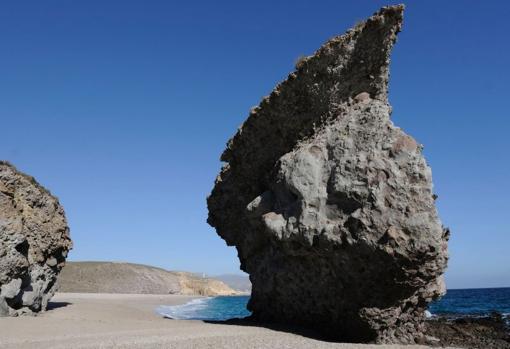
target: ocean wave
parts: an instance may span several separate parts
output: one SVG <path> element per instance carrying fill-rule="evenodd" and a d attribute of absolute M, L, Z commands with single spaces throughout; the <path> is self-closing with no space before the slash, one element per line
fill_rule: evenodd
<path fill-rule="evenodd" d="M 506 324 L 509 328 L 510 330 L 510 313 L 502 313 L 502 316 L 505 321 Z"/>
<path fill-rule="evenodd" d="M 170 306 L 164 305 L 159 306 L 156 310 L 156 312 L 164 317 L 172 319 L 183 320 L 197 319 L 199 314 L 205 310 L 208 306 L 208 302 L 214 297 L 207 297 L 205 298 L 200 298 L 194 299 L 185 304 L 177 305 Z"/>
<path fill-rule="evenodd" d="M 444 313 L 446 312 L 438 313 L 431 313 L 430 311 L 426 311 L 424 316 L 428 319 L 444 319 L 450 321 L 454 321 L 460 319 L 480 319 L 499 315 L 506 323 L 506 324 L 510 326 L 510 313 L 501 313 L 496 311 L 475 313 Z"/>
<path fill-rule="evenodd" d="M 247 304 L 250 297 L 244 296 L 216 296 L 218 297 L 198 298 L 193 300 L 185 304 L 172 306 L 167 306 L 163 305 L 155 309 L 157 313 L 167 318 L 183 320 L 222 321 L 235 318 L 243 318 L 250 315 L 250 313 L 247 309 Z"/>

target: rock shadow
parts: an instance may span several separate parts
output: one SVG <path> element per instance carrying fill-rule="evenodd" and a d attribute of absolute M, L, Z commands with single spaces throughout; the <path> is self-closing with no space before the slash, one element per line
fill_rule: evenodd
<path fill-rule="evenodd" d="M 51 311 L 56 309 L 65 307 L 73 304 L 69 302 L 52 302 L 50 301 L 47 306 L 46 311 Z"/>
<path fill-rule="evenodd" d="M 244 318 L 236 318 L 222 321 L 214 320 L 203 320 L 204 323 L 219 325 L 236 326 L 240 326 L 257 327 L 264 328 L 275 331 L 288 333 L 316 340 L 333 343 L 338 343 L 345 342 L 340 339 L 331 337 L 319 332 L 319 331 L 308 328 L 301 327 L 297 325 L 292 325 L 276 323 L 262 322 L 256 320 L 249 317 Z"/>

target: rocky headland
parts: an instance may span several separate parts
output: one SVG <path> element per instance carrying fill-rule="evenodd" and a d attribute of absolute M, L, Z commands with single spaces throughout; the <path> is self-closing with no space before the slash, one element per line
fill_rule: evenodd
<path fill-rule="evenodd" d="M 225 164 L 208 199 L 209 222 L 229 245 L 237 248 L 242 270 L 250 274 L 252 294 L 248 307 L 257 321 L 292 324 L 316 329 L 327 335 L 344 341 L 388 343 L 409 343 L 424 342 L 426 305 L 446 292 L 442 276 L 447 264 L 447 245 L 449 231 L 443 228 L 436 210 L 431 171 L 422 154 L 422 145 L 391 122 L 388 92 L 390 53 L 402 25 L 403 5 L 384 8 L 342 35 L 331 39 L 312 55 L 299 60 L 295 70 L 252 110 L 248 118 L 229 142 L 221 158 Z"/>
<path fill-rule="evenodd" d="M 224 274 L 220 275 L 216 275 L 212 278 L 219 280 L 223 282 L 229 286 L 234 289 L 242 292 L 246 294 L 251 294 L 251 283 L 248 276 L 244 275 L 234 274 Z"/>

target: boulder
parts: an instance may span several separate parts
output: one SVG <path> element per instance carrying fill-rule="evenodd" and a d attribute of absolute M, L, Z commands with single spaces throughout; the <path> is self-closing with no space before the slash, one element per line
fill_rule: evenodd
<path fill-rule="evenodd" d="M 17 171 L 15 167 L 6 162 L 0 161 L 0 316 L 14 316 L 33 313 L 45 310 L 48 302 L 55 292 L 57 276 L 64 265 L 66 256 L 72 245 L 63 209 L 56 198 L 31 177 Z"/>
<path fill-rule="evenodd" d="M 412 343 L 423 341 L 424 315 L 428 303 L 445 292 L 442 276 L 447 264 L 447 243 L 449 231 L 443 228 L 436 210 L 430 169 L 422 154 L 422 146 L 390 121 L 391 108 L 388 102 L 389 55 L 402 24 L 403 5 L 384 8 L 342 35 L 328 41 L 311 56 L 301 59 L 295 70 L 252 110 L 248 118 L 229 142 L 220 159 L 225 163 L 208 198 L 209 222 L 229 246 L 236 246 L 242 269 L 250 275 L 252 294 L 248 306 L 255 320 L 297 325 L 314 328 L 331 337 L 351 342 Z"/>

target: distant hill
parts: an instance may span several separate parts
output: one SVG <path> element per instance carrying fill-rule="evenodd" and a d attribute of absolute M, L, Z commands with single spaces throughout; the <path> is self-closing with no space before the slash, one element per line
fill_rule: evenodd
<path fill-rule="evenodd" d="M 67 262 L 59 276 L 59 292 L 97 293 L 117 293 L 140 294 L 177 294 L 210 296 L 225 295 L 234 295 L 240 293 L 221 281 L 210 278 L 202 278 L 192 273 L 169 271 L 160 268 L 138 264 L 111 262 Z"/>
<path fill-rule="evenodd" d="M 249 279 L 248 275 L 234 274 L 224 274 L 222 275 L 214 276 L 213 278 L 221 281 L 226 284 L 233 289 L 240 292 L 247 293 L 251 293 L 251 283 Z"/>

